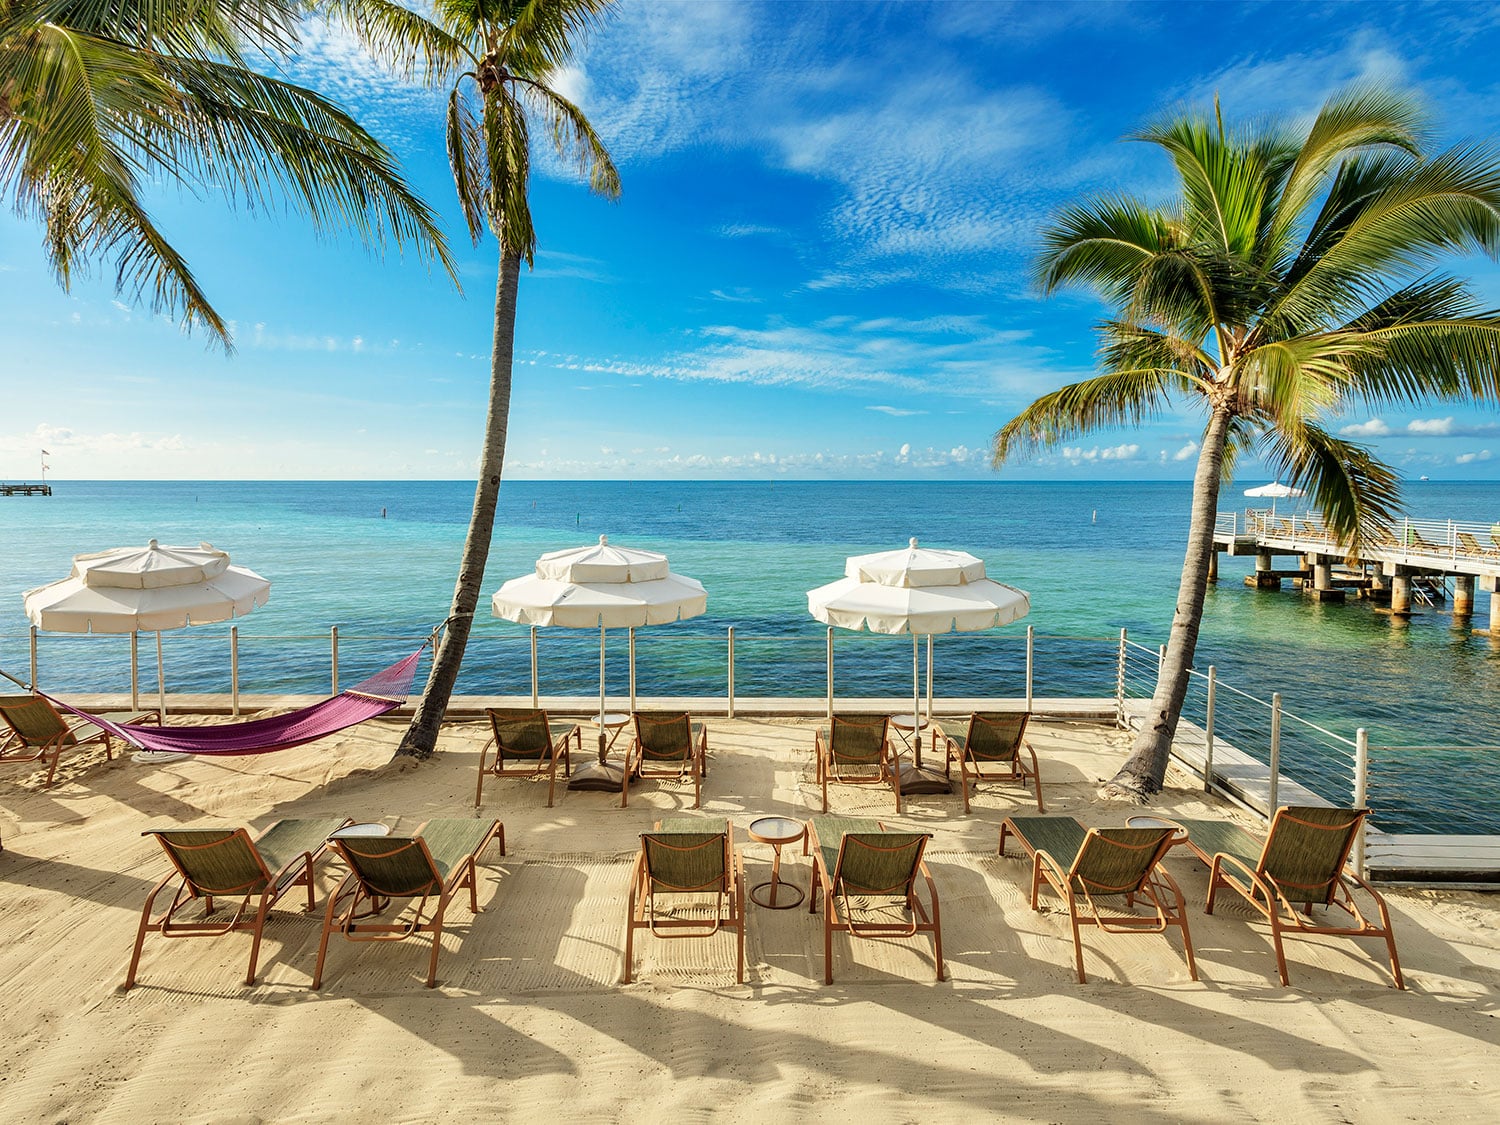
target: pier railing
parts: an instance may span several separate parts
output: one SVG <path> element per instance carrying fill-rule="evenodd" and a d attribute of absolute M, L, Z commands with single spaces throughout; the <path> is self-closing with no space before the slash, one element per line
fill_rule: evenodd
<path fill-rule="evenodd" d="M 1365 546 L 1378 552 L 1448 562 L 1500 563 L 1500 525 L 1466 521 L 1426 519 L 1402 519 L 1389 529 L 1374 530 L 1366 537 Z M 1305 512 L 1280 514 L 1267 510 L 1252 510 L 1244 512 L 1219 512 L 1216 518 L 1215 531 L 1220 538 L 1254 538 L 1258 540 L 1287 540 L 1299 545 L 1327 547 L 1331 553 L 1347 552 L 1347 545 L 1332 533 L 1319 516 Z"/>

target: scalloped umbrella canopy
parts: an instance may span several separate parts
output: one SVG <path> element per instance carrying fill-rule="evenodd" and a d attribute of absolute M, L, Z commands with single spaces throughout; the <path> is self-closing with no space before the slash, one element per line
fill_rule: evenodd
<path fill-rule="evenodd" d="M 534 573 L 507 580 L 492 597 L 492 614 L 524 625 L 600 629 L 600 697 L 601 763 L 603 759 L 603 721 L 605 714 L 605 636 L 608 629 L 664 624 L 700 615 L 706 611 L 707 592 L 697 580 L 672 573 L 666 556 L 656 552 L 610 545 L 603 534 L 596 545 L 547 553 L 539 558 Z"/>
<path fill-rule="evenodd" d="M 905 549 L 850 557 L 846 562 L 845 577 L 808 592 L 808 611 L 819 621 L 842 628 L 891 634 L 910 633 L 913 639 L 914 724 L 920 719 L 920 682 L 918 670 L 918 636 L 955 631 L 981 631 L 1011 623 L 1030 612 L 1028 593 L 986 577 L 984 562 L 967 552 L 922 548 L 914 537 Z"/>
<path fill-rule="evenodd" d="M 24 610 L 35 627 L 50 631 L 82 633 L 115 633 L 154 632 L 157 638 L 159 704 L 166 714 L 160 631 L 222 621 L 241 616 L 268 602 L 270 581 L 244 567 L 231 565 L 229 554 L 206 543 L 192 546 L 163 546 L 153 539 L 144 547 L 127 547 L 75 556 L 70 577 L 24 592 Z"/>

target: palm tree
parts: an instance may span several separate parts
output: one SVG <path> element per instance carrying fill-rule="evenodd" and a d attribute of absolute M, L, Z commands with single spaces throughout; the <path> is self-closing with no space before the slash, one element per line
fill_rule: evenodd
<path fill-rule="evenodd" d="M 45 231 L 45 248 L 60 284 L 67 290 L 74 276 L 100 259 L 113 262 L 116 292 L 211 332 L 228 349 L 228 327 L 141 202 L 141 186 L 156 181 L 219 186 L 232 201 L 250 208 L 292 205 L 320 227 L 350 224 L 369 244 L 410 243 L 454 273 L 436 218 L 403 182 L 388 152 L 339 107 L 311 91 L 250 69 L 247 54 L 273 59 L 296 50 L 299 0 L 0 0 L 0 193 L 22 218 L 39 220 Z"/>
<path fill-rule="evenodd" d="M 1256 451 L 1320 505 L 1331 529 L 1352 552 L 1370 528 L 1389 522 L 1400 503 L 1396 475 L 1365 448 L 1341 439 L 1327 428 L 1330 418 L 1351 407 L 1500 398 L 1500 313 L 1482 308 L 1463 281 L 1437 271 L 1437 260 L 1456 251 L 1500 251 L 1500 165 L 1488 149 L 1465 145 L 1425 155 L 1419 108 L 1405 97 L 1370 87 L 1332 96 L 1303 134 L 1269 126 L 1226 131 L 1216 102 L 1214 116 L 1184 112 L 1149 126 L 1134 137 L 1165 149 L 1176 169 L 1178 198 L 1162 208 L 1120 195 L 1065 208 L 1048 228 L 1035 275 L 1045 293 L 1072 284 L 1092 290 L 1112 306 L 1113 314 L 1099 325 L 1101 374 L 1038 398 L 994 435 L 994 464 L 1100 427 L 1136 424 L 1186 400 L 1206 416 L 1194 480 L 1188 540 L 1167 651 L 1149 711 L 1126 762 L 1105 792 L 1142 801 L 1160 790 L 1188 683 L 1200 626 L 1218 491 L 1240 453 Z"/>
<path fill-rule="evenodd" d="M 613 0 L 435 0 L 433 21 L 390 0 L 325 0 L 322 9 L 354 31 L 374 54 L 404 77 L 447 89 L 446 139 L 455 186 L 471 237 L 478 246 L 487 227 L 497 238 L 500 254 L 494 317 L 489 406 L 472 513 L 448 619 L 419 705 L 397 753 L 422 759 L 430 756 L 459 671 L 480 593 L 494 525 L 506 445 L 520 264 L 531 265 L 537 241 L 528 201 L 532 115 L 544 122 L 559 155 L 571 156 L 592 190 L 611 199 L 619 194 L 618 174 L 608 152 L 581 111 L 553 87 L 560 69 L 572 58 L 576 43 L 613 5 Z"/>

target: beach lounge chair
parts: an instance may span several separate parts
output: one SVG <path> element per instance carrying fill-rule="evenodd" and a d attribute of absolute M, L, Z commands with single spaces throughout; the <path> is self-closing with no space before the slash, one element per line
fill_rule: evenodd
<path fill-rule="evenodd" d="M 737 951 L 736 982 L 744 983 L 745 885 L 742 855 L 734 848 L 732 825 L 724 818 L 684 818 L 658 820 L 652 832 L 644 833 L 629 890 L 622 982 L 629 984 L 633 976 L 633 938 L 637 929 L 648 929 L 656 938 L 671 939 L 710 937 L 725 929 L 735 931 Z M 712 897 L 712 912 L 706 911 L 708 895 Z"/>
<path fill-rule="evenodd" d="M 576 742 L 581 753 L 581 731 L 578 723 L 550 722 L 546 710 L 523 708 L 487 708 L 486 713 L 492 728 L 492 737 L 481 750 L 475 806 L 481 807 L 483 785 L 487 775 L 497 777 L 509 776 L 535 778 L 545 773 L 548 780 L 547 807 L 553 806 L 557 767 L 561 760 L 565 777 L 571 776 L 570 742 Z M 495 751 L 494 759 L 487 767 L 486 756 L 492 745 Z"/>
<path fill-rule="evenodd" d="M 1080 926 L 1093 924 L 1105 933 L 1165 933 L 1169 926 L 1180 927 L 1190 979 L 1198 980 L 1184 899 L 1178 885 L 1160 863 L 1174 842 L 1175 827 L 1086 828 L 1071 816 L 1013 817 L 1003 820 L 999 834 L 999 853 L 1004 855 L 1007 836 L 1014 836 L 1032 860 L 1031 906 L 1040 911 L 1039 890 L 1044 879 L 1067 904 L 1079 983 L 1086 983 Z M 1149 915 L 1119 911 L 1101 912 L 1099 899 L 1123 897 L 1128 911 L 1140 898 L 1152 908 Z"/>
<path fill-rule="evenodd" d="M 1461 549 L 1461 553 L 1478 557 L 1492 559 L 1500 556 L 1500 550 L 1493 549 L 1484 547 L 1471 532 L 1457 531 L 1456 535 Z"/>
<path fill-rule="evenodd" d="M 1038 812 L 1044 811 L 1042 792 L 1036 753 L 1024 736 L 1030 712 L 973 712 L 966 731 L 963 735 L 945 735 L 949 760 L 960 765 L 963 784 L 964 813 L 970 812 L 970 782 L 977 789 L 978 782 L 993 780 L 1018 781 L 1025 787 L 1029 778 L 1034 785 Z"/>
<path fill-rule="evenodd" d="M 134 985 L 146 933 L 155 932 L 166 938 L 219 936 L 234 932 L 251 932 L 252 940 L 245 985 L 254 985 L 263 929 L 270 909 L 293 888 L 306 887 L 308 912 L 314 909 L 313 865 L 325 850 L 328 835 L 351 822 L 348 818 L 278 820 L 253 840 L 245 828 L 150 830 L 142 834 L 155 836 L 171 862 L 173 871 L 156 885 L 146 899 L 124 986 L 128 990 Z M 212 920 L 215 898 L 242 898 L 234 913 L 226 920 Z M 164 913 L 153 917 L 155 899 L 173 882 L 179 883 Z M 204 911 L 197 921 L 183 921 L 176 914 L 191 901 L 201 901 Z"/>
<path fill-rule="evenodd" d="M 627 807 L 630 782 L 637 778 L 669 779 L 680 780 L 688 775 L 692 777 L 695 789 L 694 808 L 700 807 L 702 780 L 707 771 L 707 732 L 704 724 L 693 722 L 686 712 L 637 712 L 633 713 L 635 735 L 627 757 L 622 783 L 622 808 Z"/>
<path fill-rule="evenodd" d="M 23 762 L 46 761 L 48 765 L 44 788 L 52 785 L 62 751 L 99 743 L 104 747 L 106 759 L 112 759 L 111 735 L 107 732 L 85 721 L 69 723 L 45 696 L 27 694 L 0 696 L 0 727 L 6 736 L 0 740 L 0 762 Z M 129 722 L 159 721 L 159 713 L 154 710 L 127 714 L 118 713 L 100 717 Z"/>
<path fill-rule="evenodd" d="M 1239 826 L 1224 821 L 1178 820 L 1188 834 L 1187 846 L 1211 869 L 1205 912 L 1212 914 L 1217 891 L 1224 886 L 1242 895 L 1269 923 L 1281 984 L 1289 984 L 1283 936 L 1292 933 L 1384 938 L 1396 989 L 1405 989 L 1388 909 L 1383 897 L 1365 880 L 1345 866 L 1368 810 L 1342 808 L 1283 806 L 1277 810 L 1264 843 Z M 1339 908 L 1353 920 L 1351 925 L 1314 920 L 1313 907 Z M 1367 894 L 1377 909 L 1379 922 L 1366 918 L 1353 895 L 1355 884 Z"/>
<path fill-rule="evenodd" d="M 436 987 L 436 971 L 446 910 L 458 890 L 470 889 L 470 912 L 478 914 L 476 865 L 479 854 L 491 840 L 498 840 L 501 854 L 505 854 L 504 828 L 498 820 L 466 819 L 429 819 L 411 835 L 331 837 L 330 843 L 350 869 L 328 901 L 311 988 L 320 988 L 329 938 L 335 931 L 351 941 L 394 941 L 418 934 L 431 933 L 432 942 L 426 988 Z M 414 912 L 401 921 L 404 911 L 386 921 L 363 920 L 389 911 L 392 900 L 415 901 Z M 436 901 L 430 917 L 426 917 L 429 898 Z"/>
<path fill-rule="evenodd" d="M 879 716 L 834 714 L 830 726 L 820 727 L 815 734 L 816 775 L 822 791 L 822 812 L 828 813 L 828 783 L 891 785 L 894 792 L 897 815 L 901 813 L 900 773 L 891 760 L 888 744 L 888 716 Z"/>
<path fill-rule="evenodd" d="M 874 819 L 819 816 L 809 821 L 813 870 L 809 898 L 809 912 L 817 911 L 820 884 L 824 907 L 825 983 L 833 983 L 832 941 L 835 930 L 847 932 L 853 938 L 909 937 L 923 931 L 933 935 L 936 980 L 945 980 L 938 895 L 923 856 L 930 832 L 891 832 Z M 926 885 L 931 914 L 915 892 L 919 875 Z"/>

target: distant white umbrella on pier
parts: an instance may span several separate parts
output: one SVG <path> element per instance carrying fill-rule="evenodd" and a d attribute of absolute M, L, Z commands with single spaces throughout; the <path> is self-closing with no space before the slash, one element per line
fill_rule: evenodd
<path fill-rule="evenodd" d="M 921 548 L 913 537 L 905 549 L 850 557 L 846 560 L 845 577 L 808 592 L 809 612 L 819 621 L 842 628 L 892 634 L 911 633 L 913 652 L 913 736 L 920 739 L 919 636 L 955 631 L 982 631 L 1014 622 L 1029 613 L 1028 593 L 987 577 L 983 561 L 967 552 Z"/>
<path fill-rule="evenodd" d="M 24 592 L 24 608 L 32 624 L 43 630 L 80 633 L 124 633 L 153 632 L 156 636 L 159 709 L 165 719 L 166 703 L 161 631 L 228 620 L 248 613 L 268 601 L 270 582 L 247 568 L 230 564 L 230 555 L 205 543 L 195 546 L 161 546 L 154 538 L 144 547 L 126 547 L 75 556 L 70 577 Z"/>
<path fill-rule="evenodd" d="M 598 544 L 547 553 L 539 558 L 534 573 L 507 580 L 492 597 L 493 615 L 525 625 L 600 629 L 599 676 L 599 764 L 575 775 L 570 788 L 620 788 L 620 769 L 606 763 L 606 630 L 668 623 L 700 615 L 706 611 L 706 590 L 697 580 L 671 573 L 667 556 L 656 552 L 611 546 L 602 534 Z"/>
<path fill-rule="evenodd" d="M 1244 495 L 1250 498 L 1269 498 L 1273 500 L 1271 512 L 1274 516 L 1276 499 L 1299 498 L 1305 495 L 1305 491 L 1277 482 L 1272 482 L 1265 485 L 1245 490 Z"/>

